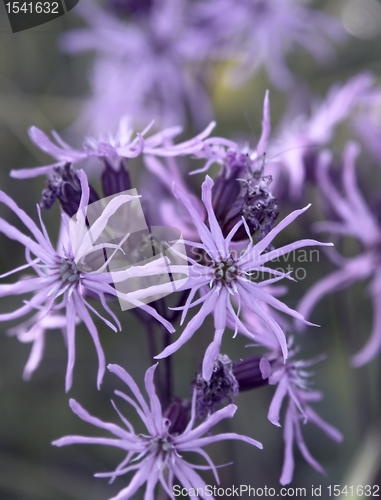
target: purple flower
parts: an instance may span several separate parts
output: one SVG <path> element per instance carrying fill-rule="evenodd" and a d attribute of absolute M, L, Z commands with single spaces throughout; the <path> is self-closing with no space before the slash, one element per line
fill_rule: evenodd
<path fill-rule="evenodd" d="M 252 174 L 258 167 L 258 162 L 263 160 L 263 156 L 266 152 L 271 129 L 269 91 L 266 90 L 263 106 L 262 131 L 256 149 L 253 151 L 247 147 L 241 148 L 233 141 L 218 137 L 206 138 L 203 142 L 203 147 L 195 154 L 199 158 L 204 158 L 208 160 L 202 169 L 193 170 L 192 174 L 206 172 L 214 162 L 220 163 L 228 171 L 224 174 L 230 176 L 231 172 L 236 174 L 243 175 L 245 171 Z"/>
<path fill-rule="evenodd" d="M 260 365 L 263 378 L 268 379 L 270 385 L 277 385 L 276 390 L 269 409 L 268 418 L 275 425 L 280 427 L 280 411 L 285 398 L 289 398 L 284 421 L 284 436 L 285 448 L 283 468 L 280 480 L 281 485 L 289 484 L 292 480 L 294 468 L 293 445 L 295 440 L 301 453 L 310 466 L 319 472 L 325 475 L 325 470 L 313 457 L 310 453 L 303 438 L 301 430 L 301 423 L 311 422 L 322 429 L 330 438 L 338 442 L 342 442 L 343 436 L 339 431 L 324 421 L 308 404 L 322 399 L 322 393 L 310 389 L 311 384 L 309 380 L 311 374 L 304 369 L 316 363 L 319 359 L 304 361 L 297 361 L 292 359 L 297 351 L 292 350 L 289 359 L 285 364 L 280 354 L 269 354 L 268 359 L 262 358 Z"/>
<path fill-rule="evenodd" d="M 251 150 L 247 145 L 243 147 L 227 139 L 214 137 L 205 139 L 203 148 L 195 156 L 208 160 L 202 168 L 191 172 L 192 174 L 207 171 L 214 162 L 221 164 L 221 169 L 214 185 L 212 196 L 214 211 L 224 236 L 228 235 L 235 225 L 244 217 L 252 235 L 257 232 L 256 239 L 261 239 L 271 230 L 279 213 L 277 199 L 273 196 L 270 187 L 273 178 L 265 173 L 265 156 L 271 129 L 270 118 L 269 92 L 266 91 L 263 108 L 262 132 L 255 150 Z M 247 238 L 245 227 L 242 224 L 233 237 L 234 242 Z"/>
<path fill-rule="evenodd" d="M 366 152 L 371 155 L 379 165 L 381 161 L 381 125 L 377 111 L 380 105 L 381 99 L 381 87 L 372 87 L 363 100 L 360 112 L 356 114 L 353 120 L 352 126 L 358 137 L 361 139 L 365 146 Z"/>
<path fill-rule="evenodd" d="M 148 434 L 136 434 L 130 423 L 112 403 L 124 425 L 124 426 L 104 422 L 92 416 L 71 398 L 70 405 L 73 411 L 83 420 L 108 431 L 116 437 L 112 438 L 73 436 L 67 436 L 51 443 L 56 446 L 76 444 L 98 444 L 112 446 L 122 449 L 127 453 L 126 457 L 118 466 L 114 472 L 96 474 L 96 477 L 110 477 L 113 481 L 116 477 L 132 471 L 136 471 L 128 486 L 120 491 L 118 495 L 109 500 L 126 500 L 132 497 L 141 486 L 146 483 L 145 500 L 153 500 L 155 487 L 159 482 L 170 498 L 174 500 L 173 483 L 176 477 L 185 488 L 205 489 L 206 484 L 195 470 L 211 469 L 214 473 L 217 482 L 219 482 L 217 471 L 209 456 L 202 448 L 208 444 L 229 439 L 240 440 L 262 449 L 262 444 L 250 438 L 234 433 L 211 435 L 210 430 L 223 419 L 233 417 L 237 407 L 231 404 L 209 416 L 195 428 L 196 412 L 196 392 L 193 393 L 191 419 L 183 432 L 171 434 L 169 430 L 171 423 L 168 419 L 163 417 L 162 407 L 156 394 L 153 379 L 157 364 L 147 370 L 145 377 L 145 387 L 149 400 L 149 405 L 130 375 L 118 365 L 108 365 L 109 370 L 125 382 L 135 397 L 135 400 L 119 391 L 114 392 L 134 407 L 146 428 Z M 182 458 L 183 452 L 196 452 L 208 461 L 206 466 L 193 465 Z M 208 436 L 202 438 L 207 432 Z"/>
<path fill-rule="evenodd" d="M 229 58 L 237 61 L 238 67 L 231 70 L 228 75 L 230 83 L 241 85 L 264 66 L 271 81 L 277 88 L 288 89 L 295 79 L 285 63 L 285 55 L 289 52 L 293 51 L 295 46 L 301 46 L 314 56 L 318 62 L 323 63 L 332 58 L 333 52 L 330 42 L 343 40 L 344 32 L 340 22 L 327 14 L 314 10 L 297 2 L 290 0 L 211 0 L 198 3 L 198 11 L 200 19 L 207 27 L 209 31 L 209 36 L 215 43 L 215 55 L 220 58 Z"/>
<path fill-rule="evenodd" d="M 234 185 L 241 198 L 247 184 L 252 185 L 254 181 L 253 176 L 256 172 L 261 173 L 262 184 L 256 183 L 265 191 L 269 192 L 270 182 L 272 195 L 280 197 L 285 194 L 290 199 L 295 201 L 301 198 L 307 178 L 316 179 L 316 159 L 321 148 L 329 146 L 334 136 L 336 128 L 364 104 L 374 103 L 376 91 L 372 90 L 376 77 L 370 72 L 366 71 L 357 75 L 344 84 L 334 84 L 329 90 L 325 99 L 312 101 L 309 109 L 300 110 L 300 103 L 291 107 L 284 117 L 274 136 L 270 139 L 270 113 L 268 91 L 265 97 L 263 111 L 262 132 L 256 149 L 252 150 L 228 139 L 211 137 L 205 139 L 203 148 L 196 152 L 196 156 L 207 160 L 203 168 L 197 170 L 192 173 L 207 171 L 214 162 L 222 166 L 219 183 Z M 374 126 L 370 128 L 364 124 L 365 117 L 361 115 L 363 122 L 356 121 L 357 127 L 364 125 L 363 136 L 373 143 L 372 151 L 376 154 L 377 131 Z M 238 186 L 237 177 L 240 182 L 240 190 Z M 233 202 L 225 200 L 230 206 Z"/>
<path fill-rule="evenodd" d="M 210 119 L 211 113 L 210 99 L 204 87 L 204 76 L 208 67 L 202 64 L 206 58 L 208 49 L 203 31 L 191 23 L 193 4 L 184 0 L 163 0 L 154 4 L 145 14 L 126 22 L 99 7 L 94 2 L 84 1 L 75 11 L 86 21 L 87 27 L 64 34 L 61 45 L 66 52 L 77 53 L 95 50 L 96 57 L 90 80 L 92 95 L 83 112 L 82 121 L 101 131 L 105 130 L 127 110 L 135 123 L 140 123 L 144 120 L 149 121 L 154 117 L 162 125 L 185 124 L 188 110 L 196 125 L 204 124 Z"/>
<path fill-rule="evenodd" d="M 164 319 L 151 307 L 134 298 L 132 293 L 125 296 L 117 291 L 111 284 L 121 282 L 131 277 L 161 273 L 163 269 L 158 268 L 159 260 L 147 265 L 114 272 L 104 272 L 116 252 L 121 250 L 119 245 L 108 243 L 97 244 L 97 240 L 106 226 L 110 218 L 120 206 L 133 200 L 137 196 L 121 195 L 114 199 L 99 216 L 88 231 L 83 212 L 87 206 L 90 192 L 86 176 L 83 171 L 78 171 L 81 187 L 82 195 L 76 222 L 63 214 L 63 221 L 66 231 L 63 241 L 57 251 L 53 247 L 41 218 L 40 210 L 37 206 L 42 230 L 40 230 L 30 217 L 17 206 L 15 202 L 0 190 L 0 201 L 11 209 L 32 234 L 34 239 L 26 235 L 3 219 L 0 219 L 0 232 L 25 246 L 26 264 L 4 274 L 0 278 L 31 267 L 38 276 L 22 278 L 17 283 L 0 285 L 0 296 L 15 295 L 33 293 L 32 298 L 24 302 L 23 306 L 13 312 L 0 314 L 0 321 L 7 321 L 19 318 L 38 310 L 33 330 L 37 336 L 36 352 L 31 361 L 33 368 L 37 365 L 42 351 L 43 335 L 38 336 L 38 329 L 50 328 L 57 319 L 56 311 L 66 310 L 66 331 L 68 355 L 68 362 L 66 376 L 66 392 L 71 388 L 75 358 L 75 326 L 78 318 L 83 321 L 92 337 L 97 352 L 99 363 L 97 382 L 99 389 L 105 369 L 105 359 L 96 327 L 88 310 L 99 316 L 115 332 L 117 328 L 108 320 L 100 315 L 86 299 L 88 292 L 98 297 L 104 309 L 113 319 L 120 329 L 120 324 L 117 318 L 106 303 L 106 293 L 131 302 L 135 307 L 140 307 L 157 319 L 170 331 L 174 331 L 172 325 Z M 92 261 L 93 269 L 86 270 L 86 259 Z M 104 252 L 110 248 L 112 252 L 105 262 Z M 120 244 L 130 235 L 127 234 Z"/>
<path fill-rule="evenodd" d="M 277 195 L 284 190 L 285 178 L 288 185 L 287 192 L 289 199 L 298 200 L 302 195 L 308 173 L 307 168 L 307 158 L 316 156 L 320 148 L 328 146 L 334 136 L 336 128 L 350 116 L 359 104 L 363 103 L 375 80 L 374 75 L 369 72 L 364 72 L 357 75 L 344 84 L 334 84 L 329 90 L 325 99 L 320 101 L 315 100 L 312 104 L 310 112 L 298 113 L 292 116 L 286 115 L 279 127 L 279 131 L 268 148 L 267 156 L 270 160 L 266 167 L 266 174 L 272 174 L 274 180 L 272 188 Z M 312 161 L 313 169 L 311 176 L 316 178 L 316 162 Z"/>
<path fill-rule="evenodd" d="M 352 236 L 362 244 L 363 251 L 355 257 L 346 258 L 335 252 L 332 259 L 339 269 L 318 281 L 306 294 L 299 304 L 298 309 L 304 316 L 309 317 L 314 307 L 325 295 L 348 287 L 354 282 L 370 278 L 369 289 L 374 312 L 374 322 L 370 338 L 366 344 L 352 359 L 352 365 L 360 366 L 368 362 L 378 354 L 381 348 L 381 277 L 380 256 L 381 234 L 379 225 L 376 217 L 368 206 L 357 185 L 355 174 L 355 162 L 359 152 L 358 146 L 354 143 L 349 143 L 344 151 L 342 178 L 343 195 L 335 188 L 328 174 L 328 170 L 332 155 L 328 151 L 321 155 L 319 163 L 319 184 L 329 207 L 338 218 L 338 220 L 319 223 L 317 228 L 341 236 Z"/>
<path fill-rule="evenodd" d="M 274 319 L 262 306 L 262 302 L 278 310 L 305 322 L 303 316 L 291 309 L 268 292 L 265 287 L 283 278 L 292 279 L 289 274 L 272 269 L 266 264 L 296 249 L 313 245 L 333 245 L 329 243 L 321 243 L 311 239 L 301 240 L 271 251 L 266 252 L 275 237 L 310 206 L 295 211 L 289 215 L 255 245 L 247 228 L 249 242 L 245 250 L 239 253 L 230 246 L 235 233 L 242 224 L 246 225 L 244 220 L 239 221 L 226 237 L 224 237 L 212 207 L 212 192 L 214 183 L 208 175 L 202 186 L 202 200 L 205 206 L 208 220 L 207 227 L 187 196 L 175 186 L 173 190 L 176 197 L 187 209 L 198 232 L 201 242 L 184 242 L 191 246 L 194 258 L 186 257 L 190 264 L 189 277 L 183 288 L 192 290 L 183 308 L 182 323 L 190 307 L 201 304 L 201 309 L 188 323 L 180 337 L 155 358 L 161 359 L 172 354 L 191 338 L 209 314 L 213 313 L 215 320 L 215 332 L 214 339 L 207 349 L 204 357 L 202 373 L 205 380 L 210 379 L 215 361 L 219 353 L 223 334 L 228 322 L 233 323 L 237 332 L 239 326 L 255 342 L 255 338 L 240 321 L 239 316 L 241 305 L 245 306 L 260 318 L 276 336 L 285 359 L 287 358 L 287 343 L 282 329 Z M 258 281 L 264 273 L 268 273 L 271 278 Z M 238 303 L 238 313 L 233 308 L 232 299 Z M 191 303 L 198 291 L 201 297 Z"/>
<path fill-rule="evenodd" d="M 42 150 L 57 160 L 54 164 L 29 169 L 11 170 L 11 176 L 17 178 L 28 178 L 43 175 L 52 175 L 57 167 L 64 167 L 66 163 L 75 164 L 88 158 L 98 158 L 106 161 L 108 168 L 111 164 L 117 171 L 120 167 L 120 160 L 124 158 L 134 158 L 142 154 L 167 157 L 188 155 L 202 149 L 204 140 L 215 126 L 214 122 L 210 123 L 206 129 L 190 140 L 177 144 L 173 144 L 172 139 L 182 131 L 181 127 L 173 127 L 165 129 L 145 139 L 144 137 L 153 124 L 153 122 L 144 129 L 142 133 L 137 133 L 136 137 L 132 139 L 133 132 L 127 118 L 122 118 L 117 133 L 113 136 L 101 137 L 97 139 L 91 137 L 86 139 L 81 150 L 73 148 L 64 142 L 56 132 L 52 131 L 53 136 L 57 143 L 52 142 L 38 127 L 31 127 L 29 133 L 31 140 Z"/>

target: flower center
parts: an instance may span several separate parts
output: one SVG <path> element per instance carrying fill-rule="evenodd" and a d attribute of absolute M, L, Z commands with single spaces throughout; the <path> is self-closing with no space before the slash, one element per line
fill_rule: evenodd
<path fill-rule="evenodd" d="M 61 279 L 63 284 L 72 284 L 80 282 L 80 272 L 77 267 L 74 261 L 70 259 L 62 258 L 61 261 L 62 264 L 59 270 L 60 276 L 61 274 Z"/>
<path fill-rule="evenodd" d="M 229 285 L 233 280 L 237 277 L 238 273 L 236 266 L 234 265 L 234 261 L 230 256 L 227 260 L 219 262 L 218 264 L 214 264 L 214 279 L 218 281 L 222 281 Z"/>
<path fill-rule="evenodd" d="M 171 451 L 174 450 L 174 446 L 172 444 L 169 436 L 167 436 L 163 438 L 159 437 L 156 437 L 151 440 L 150 447 L 150 451 L 155 454 L 166 454 Z"/>
<path fill-rule="evenodd" d="M 163 438 L 159 437 L 160 436 L 155 437 L 150 440 L 149 452 L 155 455 L 157 459 L 157 465 L 158 469 L 163 470 L 166 466 L 169 460 L 174 460 L 174 454 L 178 455 L 175 448 L 171 442 L 171 439 L 168 435 Z"/>

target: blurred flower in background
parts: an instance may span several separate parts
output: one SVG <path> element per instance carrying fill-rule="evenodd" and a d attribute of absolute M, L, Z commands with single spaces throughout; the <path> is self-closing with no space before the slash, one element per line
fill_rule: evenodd
<path fill-rule="evenodd" d="M 97 56 L 90 77 L 92 96 L 84 108 L 82 120 L 97 132 L 106 132 L 122 117 L 126 109 L 134 124 L 140 124 L 155 119 L 159 125 L 183 125 L 189 112 L 196 126 L 203 126 L 212 116 L 211 102 L 205 87 L 207 80 L 207 60 L 210 49 L 203 29 L 193 22 L 193 3 L 185 0 L 156 0 L 145 4 L 145 8 L 137 9 L 127 7 L 126 11 L 131 13 L 131 18 L 125 20 L 90 1 L 82 1 L 76 10 L 85 20 L 89 27 L 66 33 L 61 42 L 62 49 L 71 53 L 76 53 L 91 50 L 96 51 Z"/>
<path fill-rule="evenodd" d="M 306 2 L 299 2 L 292 0 L 241 0 L 237 1 L 227 0 L 211 0 L 196 3 L 196 11 L 201 23 L 205 27 L 216 56 L 222 59 L 231 59 L 238 64 L 229 71 L 229 84 L 241 85 L 247 81 L 264 65 L 271 82 L 275 87 L 285 90 L 290 89 L 294 82 L 294 76 L 287 66 L 286 54 L 295 50 L 298 45 L 306 50 L 321 64 L 331 60 L 334 56 L 333 42 L 343 41 L 346 37 L 341 23 L 333 17 L 308 7 Z"/>

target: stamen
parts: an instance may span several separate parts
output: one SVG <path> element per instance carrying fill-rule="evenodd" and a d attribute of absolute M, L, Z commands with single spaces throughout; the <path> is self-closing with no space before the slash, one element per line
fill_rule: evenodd
<path fill-rule="evenodd" d="M 61 278 L 62 284 L 65 284 L 69 286 L 80 281 L 80 272 L 77 267 L 74 261 L 68 259 L 62 258 L 61 261 L 62 265 L 60 266 L 59 271 Z"/>
<path fill-rule="evenodd" d="M 238 274 L 238 270 L 234 264 L 234 260 L 230 257 L 226 261 L 222 261 L 218 263 L 214 263 L 214 275 L 210 285 L 216 284 L 215 281 L 219 282 L 224 283 L 229 286 L 236 278 Z"/>

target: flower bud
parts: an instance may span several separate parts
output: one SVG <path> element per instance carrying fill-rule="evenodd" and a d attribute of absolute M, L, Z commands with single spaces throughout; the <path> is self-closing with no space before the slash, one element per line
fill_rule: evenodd
<path fill-rule="evenodd" d="M 42 197 L 39 205 L 44 209 L 50 209 L 53 205 L 56 199 L 58 199 L 64 212 L 71 217 L 77 213 L 82 194 L 81 186 L 76 172 L 70 163 L 66 163 L 63 167 L 55 167 L 53 176 L 48 180 L 46 188 L 42 192 Z M 91 185 L 90 188 L 89 204 L 99 200 L 99 196 Z"/>

